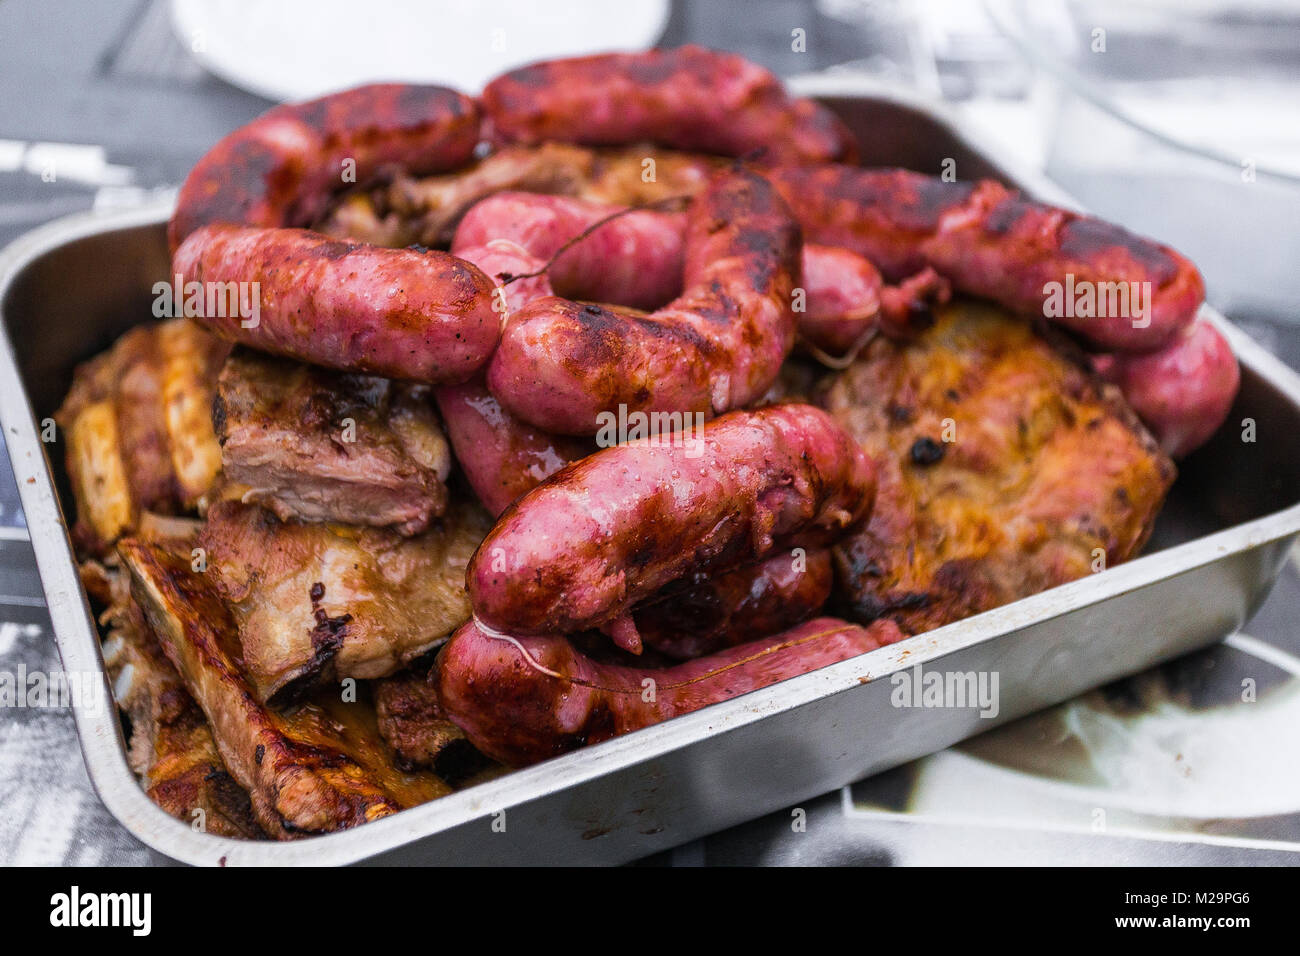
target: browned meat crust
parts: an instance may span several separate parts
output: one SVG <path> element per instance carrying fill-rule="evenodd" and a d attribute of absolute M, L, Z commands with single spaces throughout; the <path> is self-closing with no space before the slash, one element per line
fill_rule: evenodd
<path fill-rule="evenodd" d="M 341 201 L 316 227 L 328 235 L 397 247 L 417 243 L 432 247 L 450 245 L 458 221 L 474 203 L 494 193 L 509 190 L 579 197 L 618 205 L 637 205 L 700 192 L 712 174 L 728 163 L 718 157 L 669 150 L 649 145 L 624 148 L 597 149 L 558 143 L 546 143 L 535 146 L 507 146 L 455 174 L 416 178 L 402 175 L 380 189 L 352 194 Z"/>
<path fill-rule="evenodd" d="M 249 792 L 255 817 L 266 832 L 281 839 L 348 828 L 447 793 L 450 789 L 432 773 L 403 773 L 378 735 L 372 710 L 366 703 L 344 701 L 336 691 L 283 715 L 256 702 L 241 674 L 233 621 L 203 578 L 192 572 L 188 563 L 154 544 L 123 538 L 118 549 L 132 579 L 132 592 L 167 656 L 209 720 L 221 756 L 234 779 Z"/>
<path fill-rule="evenodd" d="M 299 696 L 308 687 L 345 677 L 376 678 L 389 675 L 433 647 L 470 616 L 470 607 L 465 588 L 465 565 L 490 526 L 490 518 L 475 504 L 457 501 L 440 522 L 419 535 L 404 538 L 393 531 L 317 523 L 281 522 L 263 508 L 224 500 L 213 505 L 200 538 L 212 582 L 237 623 L 245 672 L 259 699 L 281 701 Z"/>
<path fill-rule="evenodd" d="M 446 509 L 446 482 L 452 459 L 427 387 L 364 375 L 334 372 L 238 347 L 222 367 L 214 413 L 225 474 L 230 481 L 243 487 L 243 500 L 262 504 L 283 519 L 294 518 L 378 527 L 392 526 L 402 534 L 417 534 Z"/>
<path fill-rule="evenodd" d="M 374 693 L 379 733 L 393 748 L 402 762 L 407 766 L 432 768 L 443 778 L 456 785 L 489 766 L 491 762 L 471 745 L 463 732 L 445 716 L 439 704 L 430 677 L 429 669 L 427 664 L 375 682 Z"/>
<path fill-rule="evenodd" d="M 909 345 L 878 339 L 830 386 L 823 403 L 876 459 L 881 475 L 870 525 L 837 548 L 838 571 L 849 614 L 861 622 L 889 616 L 910 633 L 922 632 L 1077 578 L 1133 557 L 1146 541 L 1176 470 L 1117 393 L 1036 334 L 1031 327 L 991 306 L 960 302 L 940 311 L 935 325 Z"/>
<path fill-rule="evenodd" d="M 118 536 L 135 531 L 142 511 L 171 515 L 192 512 L 210 491 L 220 471 L 221 459 L 210 420 L 217 373 L 230 346 L 202 331 L 186 318 L 130 329 L 111 349 L 78 367 L 73 384 L 56 418 L 65 433 L 67 466 L 77 504 L 77 522 L 73 534 L 83 554 L 106 555 Z"/>
<path fill-rule="evenodd" d="M 148 626 L 140 608 L 130 599 L 128 575 L 120 571 L 101 576 L 100 581 L 113 596 L 114 605 L 103 616 L 110 628 L 103 644 L 103 656 L 117 704 L 130 720 L 128 760 L 150 798 L 166 812 L 189 825 L 218 835 L 256 839 L 264 836 L 253 815 L 248 793 L 229 774 L 220 756 L 206 718 L 185 687 Z"/>

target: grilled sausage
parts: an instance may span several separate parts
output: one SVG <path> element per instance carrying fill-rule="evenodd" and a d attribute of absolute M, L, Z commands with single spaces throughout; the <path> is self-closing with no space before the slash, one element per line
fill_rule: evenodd
<path fill-rule="evenodd" d="M 829 549 L 816 549 L 790 554 L 779 554 L 757 564 L 745 566 L 720 575 L 699 573 L 668 587 L 633 610 L 635 624 L 644 645 L 675 660 L 690 660 L 754 638 L 788 629 L 819 612 L 829 598 L 833 583 L 833 571 Z"/>
<path fill-rule="evenodd" d="M 588 744 L 597 743 L 888 645 L 904 637 L 895 624 L 881 620 L 865 628 L 832 618 L 817 618 L 783 633 L 739 645 L 696 660 L 661 669 L 645 669 L 598 663 L 578 651 L 562 636 L 518 637 L 493 634 L 471 621 L 458 630 L 440 654 L 436 667 L 438 701 L 448 716 L 481 752 L 512 767 L 530 764 Z"/>
<path fill-rule="evenodd" d="M 266 227 L 307 226 L 323 213 L 332 195 L 349 183 L 376 177 L 385 167 L 398 166 L 413 173 L 434 173 L 453 169 L 469 161 L 480 138 L 481 115 L 473 101 L 456 91 L 434 86 L 379 84 L 364 86 L 304 103 L 279 106 L 225 137 L 198 162 L 182 186 L 168 232 L 172 252 L 197 228 L 218 223 Z"/>
<path fill-rule="evenodd" d="M 256 311 L 205 307 L 192 317 L 215 335 L 262 350 L 332 368 L 436 384 L 464 382 L 490 357 L 500 335 L 500 314 L 493 309 L 493 282 L 475 267 L 446 253 L 413 249 L 396 250 L 332 239 L 308 230 L 214 225 L 202 227 L 185 238 L 173 257 L 173 267 L 187 287 L 198 281 L 200 289 L 238 288 L 240 282 L 256 296 Z"/>
<path fill-rule="evenodd" d="M 505 412 L 480 379 L 461 385 L 440 387 L 435 394 L 448 436 L 465 477 L 482 504 L 495 517 L 517 499 L 570 462 L 581 459 L 597 449 L 593 441 L 567 436 L 554 436 L 521 422 Z"/>
<path fill-rule="evenodd" d="M 796 314 L 798 333 L 804 342 L 816 349 L 836 356 L 848 353 L 873 331 L 878 330 L 896 338 L 905 337 L 928 324 L 931 307 L 947 302 L 950 297 L 949 283 L 927 267 L 896 285 L 886 285 L 879 271 L 869 260 L 847 249 L 805 243 L 803 253 L 803 285 L 806 295 L 804 312 Z"/>
<path fill-rule="evenodd" d="M 875 467 L 859 446 L 827 414 L 809 405 L 780 405 L 722 416 L 694 432 L 646 438 L 605 449 L 554 474 L 505 512 L 477 551 L 467 570 L 467 582 L 476 617 L 493 629 L 516 634 L 570 633 L 613 623 L 666 584 L 689 574 L 724 570 L 768 557 L 783 549 L 826 545 L 869 516 L 874 494 Z"/>
<path fill-rule="evenodd" d="M 681 292 L 686 220 L 685 213 L 640 209 L 561 196 L 502 191 L 471 206 L 458 228 L 451 251 L 482 266 L 469 251 L 492 241 L 510 240 L 547 265 L 546 273 L 557 293 L 565 297 L 644 308 L 659 306 Z M 947 301 L 950 291 L 947 282 L 927 268 L 898 286 L 886 286 L 880 273 L 867 259 L 846 249 L 805 243 L 801 254 L 803 301 L 793 309 L 800 336 L 815 347 L 831 353 L 845 353 L 869 330 L 880 328 L 893 336 L 904 335 L 922 321 L 932 305 Z"/>
<path fill-rule="evenodd" d="M 1191 323 L 1204 296 L 1203 280 L 1193 264 L 1175 251 L 1103 221 L 1025 199 L 992 181 L 950 183 L 909 171 L 826 166 L 773 169 L 768 176 L 790 204 L 810 241 L 846 248 L 864 255 L 891 278 L 901 278 L 929 265 L 959 291 L 990 299 L 1024 315 L 1045 316 L 1049 284 L 1093 289 L 1095 294 L 1109 293 L 1112 284 L 1123 284 L 1125 297 L 1149 284 L 1150 296 L 1144 316 L 1128 301 L 1130 315 L 1099 317 L 1068 305 L 1061 315 L 1047 316 L 1081 335 L 1101 350 L 1148 351 L 1166 344 Z"/>
<path fill-rule="evenodd" d="M 597 433 L 601 411 L 718 413 L 756 401 L 774 380 L 795 339 L 791 296 L 798 278 L 800 238 L 787 208 L 764 178 L 737 171 L 720 176 L 693 204 L 688 218 L 683 295 L 650 316 L 553 297 L 535 300 L 512 316 L 488 370 L 488 387 L 510 413 L 547 431 L 580 435 Z"/>
<path fill-rule="evenodd" d="M 1094 357 L 1094 364 L 1103 376 L 1118 385 L 1130 404 L 1171 457 L 1183 457 L 1206 442 L 1224 422 L 1230 410 L 1240 382 L 1239 366 L 1228 342 L 1210 322 L 1201 319 L 1163 349 L 1145 354 L 1118 353 Z"/>
<path fill-rule="evenodd" d="M 520 421 L 504 411 L 479 377 L 470 382 L 435 389 L 435 397 L 457 460 L 474 493 L 493 516 L 499 515 L 509 504 L 563 466 L 596 450 L 591 440 L 551 435 Z M 496 306 L 507 316 L 533 299 L 552 294 L 547 273 L 536 274 L 545 264 L 508 239 L 493 239 L 483 244 L 460 250 L 462 257 L 478 266 L 498 283 Z M 506 278 L 528 276 L 506 284 Z"/>
<path fill-rule="evenodd" d="M 688 45 L 677 49 L 600 55 L 540 62 L 507 73 L 487 84 L 481 100 L 499 141 L 530 144 L 552 141 L 592 145 L 624 145 L 645 141 L 669 147 L 740 157 L 755 153 L 769 162 L 854 162 L 858 148 L 850 132 L 832 112 L 811 100 L 790 98 L 774 74 L 736 55 Z"/>
<path fill-rule="evenodd" d="M 654 308 L 670 300 L 681 288 L 684 251 L 682 218 L 651 211 L 632 210 L 611 219 L 625 208 L 567 197 L 511 192 L 495 194 L 472 207 L 460 222 L 451 250 L 464 257 L 464 250 L 502 239 L 515 241 L 532 256 L 547 264 L 547 274 L 556 293 L 562 297 L 619 304 L 639 309 Z"/>

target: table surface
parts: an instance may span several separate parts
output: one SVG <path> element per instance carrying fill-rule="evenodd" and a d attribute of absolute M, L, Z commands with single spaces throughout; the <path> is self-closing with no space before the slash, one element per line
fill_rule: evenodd
<path fill-rule="evenodd" d="M 1242 634 L 1216 647 L 955 748 L 806 804 L 802 829 L 784 811 L 647 860 L 653 864 L 749 863 L 1124 862 L 1288 862 L 1300 844 L 1300 796 L 1281 813 L 1226 807 L 1222 814 L 1119 808 L 1122 825 L 1103 835 L 1075 823 L 1069 806 L 1096 800 L 1095 794 L 1036 788 L 1035 779 L 1070 780 L 1070 758 L 1055 727 L 1109 717 L 1115 694 L 1141 697 L 1145 716 L 1167 720 L 1172 708 L 1203 739 L 1222 717 L 1215 681 L 1233 670 L 1233 661 L 1275 652 L 1300 666 L 1300 637 L 1294 624 L 1300 605 L 1300 575 L 1293 557 L 1276 590 Z M 174 188 L 198 157 L 225 132 L 264 111 L 268 102 L 204 74 L 171 33 L 163 0 L 9 0 L 0 14 L 0 245 L 49 219 L 86 208 L 130 204 Z M 8 709 L 0 719 L 0 862 L 15 864 L 144 864 L 151 854 L 108 815 L 90 788 L 67 709 Z M 785 75 L 870 59 L 863 50 L 899 46 L 885 31 L 869 36 L 826 15 L 838 5 L 787 0 L 732 1 L 706 4 L 675 3 L 663 43 L 697 42 L 736 50 Z M 58 661 L 7 456 L 0 456 L 0 672 L 57 671 Z M 1232 317 L 1287 361 L 1300 362 L 1300 330 L 1286 322 L 1254 315 Z M 1127 753 L 1168 729 L 1131 722 L 1093 744 L 1097 754 Z M 1026 773 L 1007 757 L 1033 750 L 1055 771 Z M 67 174 L 47 183 L 30 157 L 56 155 Z M 790 24 L 803 25 L 813 41 L 804 55 L 790 52 Z M 1207 770 L 1227 759 L 1228 744 L 1201 755 Z"/>

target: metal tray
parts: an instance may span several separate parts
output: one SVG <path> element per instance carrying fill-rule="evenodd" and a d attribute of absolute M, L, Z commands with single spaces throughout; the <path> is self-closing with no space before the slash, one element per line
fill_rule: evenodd
<path fill-rule="evenodd" d="M 615 863 L 636 858 L 799 802 L 938 749 L 1101 684 L 1221 639 L 1243 623 L 1268 593 L 1300 525 L 1300 377 L 1207 308 L 1236 350 L 1243 367 L 1241 392 L 1228 423 L 1212 443 L 1186 462 L 1144 558 L 743 697 L 496 779 L 354 830 L 288 843 L 243 842 L 196 832 L 152 805 L 129 770 L 117 713 L 78 707 L 75 717 L 90 777 L 108 809 L 138 838 L 166 858 L 197 864 L 490 863 Z M 38 424 L 60 404 L 75 364 L 106 347 L 129 326 L 150 320 L 150 286 L 169 273 L 163 225 L 170 209 L 155 207 L 105 216 L 73 216 L 29 233 L 0 254 L 0 413 L 64 669 L 103 674 L 98 635 L 76 569 L 62 504 L 69 501 L 60 448 L 45 449 Z M 1050 201 L 1069 204 L 1055 188 L 989 156 L 935 107 L 849 79 L 817 76 L 798 84 L 800 91 L 824 97 L 858 132 L 869 164 L 903 165 L 934 173 L 951 157 L 961 178 L 993 175 Z M 899 709 L 891 706 L 890 674 L 919 664 L 937 671 L 998 671 L 1001 709 L 996 718 L 982 720 L 974 709 Z M 1255 419 L 1257 441 L 1241 441 L 1240 422 Z"/>

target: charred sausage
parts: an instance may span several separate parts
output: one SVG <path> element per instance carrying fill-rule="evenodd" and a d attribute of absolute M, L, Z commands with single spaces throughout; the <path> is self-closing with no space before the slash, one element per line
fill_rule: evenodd
<path fill-rule="evenodd" d="M 493 629 L 516 634 L 571 633 L 612 623 L 663 586 L 690 573 L 720 571 L 765 558 L 785 548 L 823 546 L 868 517 L 874 497 L 875 466 L 853 439 L 821 409 L 795 404 L 731 413 L 692 431 L 642 439 L 607 448 L 552 475 L 503 514 L 467 568 L 467 582 L 476 617 Z"/>

